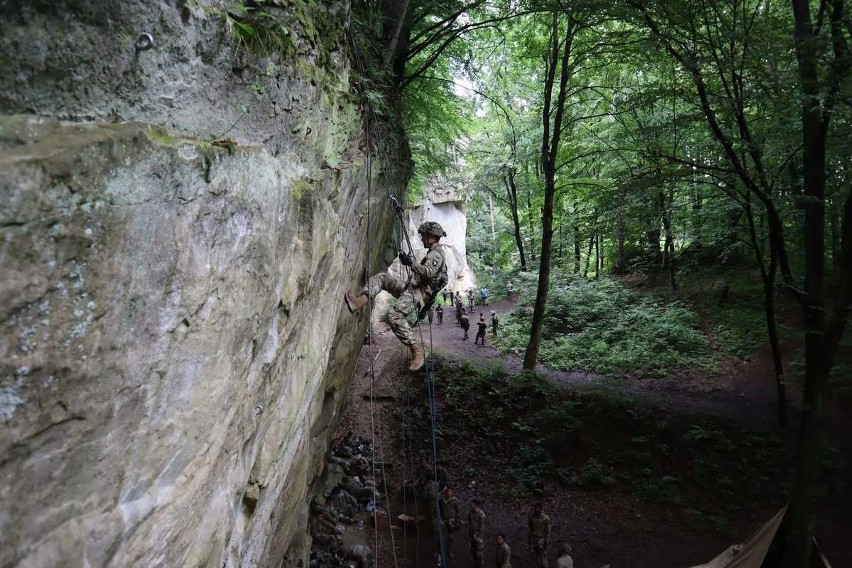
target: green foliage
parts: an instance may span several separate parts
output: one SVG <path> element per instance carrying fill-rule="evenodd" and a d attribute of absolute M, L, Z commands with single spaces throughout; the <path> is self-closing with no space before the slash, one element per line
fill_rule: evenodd
<path fill-rule="evenodd" d="M 626 372 L 645 375 L 664 375 L 670 370 L 690 366 L 714 369 L 708 342 L 698 328 L 698 319 L 693 311 L 678 302 L 662 302 L 641 294 L 614 280 L 587 281 L 571 279 L 551 285 L 545 319 L 541 352 L 542 361 L 552 368 L 568 370 L 584 370 L 599 373 Z M 506 352 L 520 353 L 526 348 L 531 310 L 523 307 L 501 322 L 501 334 L 493 343 Z"/>
<path fill-rule="evenodd" d="M 701 315 L 707 326 L 716 347 L 723 352 L 744 360 L 749 360 L 756 350 L 766 344 L 767 333 L 762 288 L 758 274 L 743 268 L 744 259 L 728 258 L 731 267 L 710 269 L 700 263 L 692 266 L 682 279 L 680 295 L 688 300 Z M 776 309 L 781 317 L 783 313 L 783 306 Z M 710 259 L 711 266 L 717 262 Z"/>
<path fill-rule="evenodd" d="M 272 52 L 285 53 L 293 53 L 295 45 L 291 35 L 292 31 L 283 18 L 257 6 L 263 6 L 264 2 L 256 3 L 233 2 L 223 12 L 228 28 L 238 47 L 247 51 L 267 55 Z"/>
<path fill-rule="evenodd" d="M 556 486 L 585 491 L 606 491 L 626 488 L 639 498 L 680 507 L 689 502 L 694 520 L 719 527 L 718 521 L 762 498 L 782 499 L 793 458 L 782 438 L 771 435 L 746 433 L 710 418 L 695 416 L 683 420 L 629 398 L 614 396 L 605 391 L 575 391 L 557 387 L 531 372 L 513 376 L 500 366 L 477 367 L 439 356 L 436 369 L 443 424 L 448 451 L 461 453 L 457 458 L 462 464 L 472 448 L 489 456 L 489 485 L 506 487 L 514 496 L 549 494 Z M 824 465 L 830 477 L 843 470 L 836 452 Z M 482 470 L 467 468 L 466 477 L 478 477 Z M 427 416 L 419 418 L 423 429 L 429 428 Z"/>
<path fill-rule="evenodd" d="M 580 480 L 579 484 L 582 486 L 599 486 L 608 487 L 616 484 L 615 478 L 611 475 L 612 469 L 605 466 L 593 458 L 589 458 L 582 468 L 580 475 Z"/>

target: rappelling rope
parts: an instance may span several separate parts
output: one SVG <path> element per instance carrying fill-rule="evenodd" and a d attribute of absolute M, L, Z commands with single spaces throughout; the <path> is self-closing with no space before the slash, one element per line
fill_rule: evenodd
<path fill-rule="evenodd" d="M 351 18 L 346 24 L 358 71 L 362 105 L 367 109 L 367 120 L 364 128 L 367 146 L 366 166 L 368 187 L 366 276 L 368 280 L 372 273 L 369 260 L 371 251 L 370 234 L 370 204 L 372 189 L 372 164 L 373 142 L 381 141 L 381 134 L 378 128 L 378 121 L 374 111 L 364 95 L 363 79 L 366 75 L 362 57 L 351 31 Z M 447 550 L 441 520 L 439 487 L 437 476 L 437 407 L 434 361 L 432 354 L 432 331 L 430 321 L 429 333 L 430 337 L 428 356 L 425 362 L 431 421 L 433 474 L 436 490 L 434 513 L 438 535 L 441 565 L 447 567 Z M 413 256 L 413 248 L 407 232 L 403 216 L 403 208 L 395 196 L 391 194 L 389 188 L 385 185 L 385 193 L 396 214 L 399 227 L 407 245 L 409 254 Z M 368 326 L 368 343 L 370 347 L 370 375 L 371 428 L 375 448 L 378 441 L 375 436 L 375 403 L 373 389 L 375 374 L 372 352 L 372 326 Z M 419 308 L 416 312 L 415 326 L 419 326 L 421 346 L 426 348 L 421 326 Z M 393 530 L 389 528 L 395 566 L 398 566 Z M 376 562 L 378 555 L 378 537 L 377 510 L 374 506 L 374 521 L 376 525 Z M 382 459 L 382 476 L 386 498 L 387 496 L 387 484 L 384 463 Z M 387 504 L 388 523 L 392 526 L 389 498 Z M 414 305 L 418 305 L 411 286 L 407 291 L 411 294 Z M 368 293 L 368 309 L 372 312 L 372 299 Z M 372 467 L 375 480 L 375 452 Z M 410 268 L 406 267 L 406 274 L 410 279 Z M 383 144 L 377 144 L 378 149 L 384 148 Z"/>
<path fill-rule="evenodd" d="M 395 568 L 398 568 L 398 563 L 395 540 L 392 528 L 391 507 L 390 498 L 388 491 L 384 456 L 378 452 L 380 442 L 376 436 L 375 415 L 375 396 L 374 392 L 375 372 L 373 350 L 372 325 L 368 324 L 367 338 L 368 342 L 370 377 L 370 410 L 371 432 L 374 450 L 371 468 L 374 482 L 378 479 L 376 472 L 376 458 L 380 458 L 382 464 L 381 468 L 382 484 L 391 542 L 391 547 Z M 365 167 L 367 180 L 367 217 L 366 260 L 365 267 L 367 280 L 371 274 L 370 258 L 372 250 L 371 239 L 372 164 L 372 157 L 373 141 L 368 123 L 365 127 L 365 140 L 367 147 Z M 378 568 L 378 559 L 379 555 L 378 538 L 379 529 L 378 518 L 378 506 L 374 497 L 373 517 L 374 525 L 374 566 Z M 351 33 L 351 28 L 348 21 L 347 27 L 358 65 L 360 77 L 364 77 L 364 67 L 357 46 Z M 368 313 L 372 313 L 372 299 L 368 293 Z M 365 104 L 362 85 L 362 104 Z M 389 199 L 393 197 L 387 191 Z"/>

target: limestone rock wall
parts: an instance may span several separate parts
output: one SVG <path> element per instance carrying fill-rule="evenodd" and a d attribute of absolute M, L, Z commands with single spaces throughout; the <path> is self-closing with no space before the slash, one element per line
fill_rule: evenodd
<path fill-rule="evenodd" d="M 409 173 L 403 148 L 398 172 L 372 168 L 374 178 L 367 184 L 360 118 L 345 46 L 340 3 L 280 2 L 281 15 L 292 15 L 294 53 L 256 56 L 236 48 L 216 2 L 71 0 L 63 2 L 0 3 L 0 387 L 0 566 L 295 566 L 306 561 L 308 495 L 323 466 L 325 450 L 363 337 L 365 318 L 349 315 L 340 299 L 345 288 L 360 286 L 368 252 L 365 248 L 367 200 L 372 200 L 370 241 L 387 244 L 369 251 L 371 265 L 387 264 L 396 245 L 388 242 L 392 221 L 382 186 L 403 187 Z M 307 10 L 326 10 L 325 44 L 300 19 Z M 157 47 L 137 54 L 130 47 L 141 29 L 152 33 Z M 232 124 L 233 148 L 213 146 L 209 140 Z"/>

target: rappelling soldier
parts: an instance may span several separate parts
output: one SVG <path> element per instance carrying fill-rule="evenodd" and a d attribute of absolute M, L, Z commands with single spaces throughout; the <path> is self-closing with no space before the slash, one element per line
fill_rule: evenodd
<path fill-rule="evenodd" d="M 385 272 L 372 276 L 357 297 L 348 290 L 345 295 L 345 301 L 350 312 L 354 313 L 360 310 L 383 289 L 398 299 L 386 318 L 391 329 L 401 342 L 410 348 L 411 356 L 409 370 L 416 371 L 424 366 L 424 353 L 422 347 L 416 341 L 407 319 L 414 311 L 425 316 L 425 311 L 431 306 L 435 296 L 447 283 L 447 268 L 443 251 L 440 244 L 440 238 L 447 235 L 438 222 L 423 222 L 418 229 L 422 244 L 428 250 L 420 263 L 415 263 L 411 254 L 400 251 L 399 258 L 402 265 L 410 267 L 411 272 L 406 282 Z"/>

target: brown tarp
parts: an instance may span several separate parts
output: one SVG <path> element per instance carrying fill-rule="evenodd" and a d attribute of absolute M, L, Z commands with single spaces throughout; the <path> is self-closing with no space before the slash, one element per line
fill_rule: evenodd
<path fill-rule="evenodd" d="M 784 506 L 766 523 L 757 530 L 747 541 L 730 547 L 718 556 L 707 563 L 691 567 L 692 568 L 761 568 L 785 515 L 787 507 Z M 813 552 L 809 568 L 832 568 L 827 560 L 822 554 L 814 541 Z"/>

